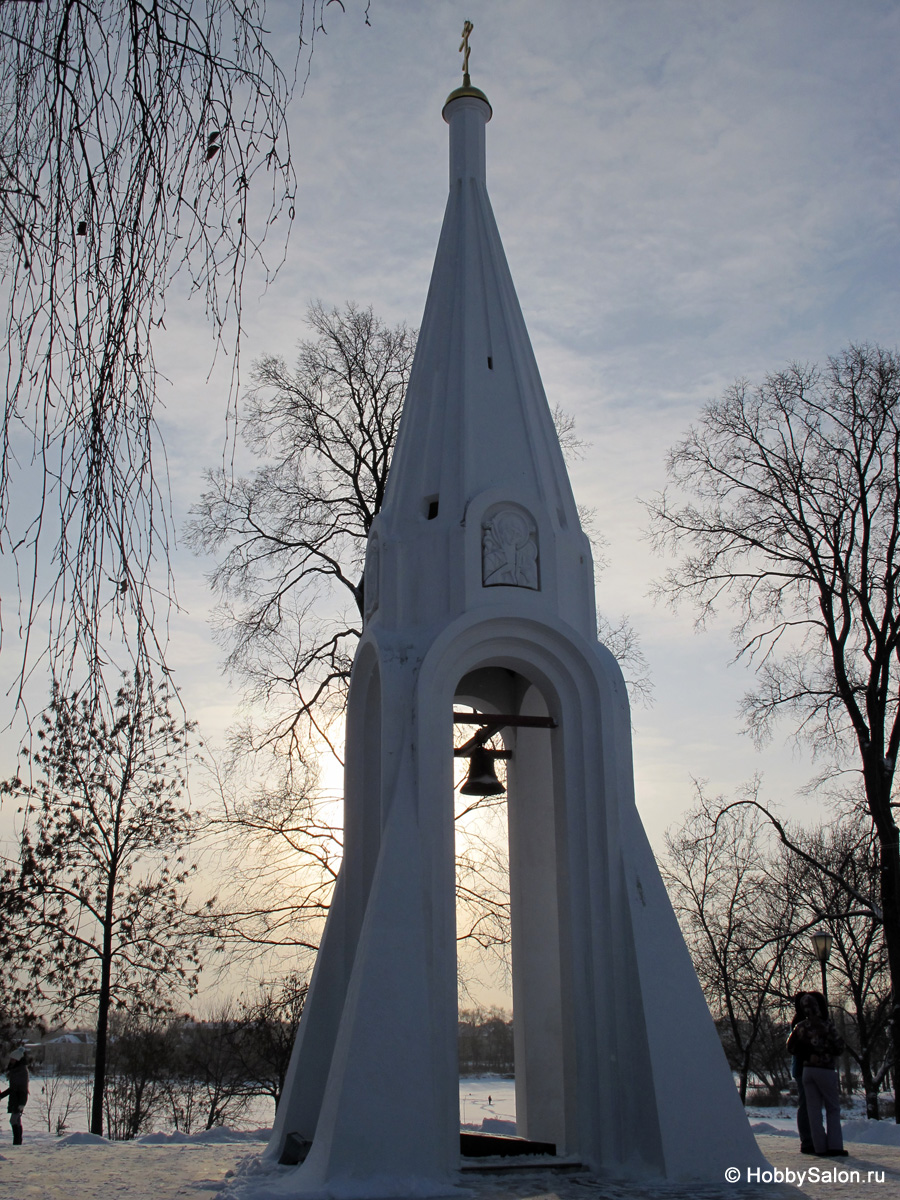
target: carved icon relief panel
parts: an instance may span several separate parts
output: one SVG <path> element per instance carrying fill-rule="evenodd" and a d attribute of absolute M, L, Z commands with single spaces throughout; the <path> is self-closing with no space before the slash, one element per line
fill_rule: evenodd
<path fill-rule="evenodd" d="M 539 590 L 539 554 L 537 525 L 529 513 L 519 507 L 499 506 L 485 514 L 482 525 L 482 580 L 484 586 L 514 586 Z"/>

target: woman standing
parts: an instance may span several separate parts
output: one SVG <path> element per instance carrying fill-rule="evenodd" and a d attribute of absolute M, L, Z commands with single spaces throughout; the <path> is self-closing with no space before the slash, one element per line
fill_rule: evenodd
<path fill-rule="evenodd" d="M 843 1050 L 844 1044 L 828 1015 L 827 1002 L 820 992 L 809 992 L 799 995 L 797 1002 L 798 1014 L 801 1018 L 793 1028 L 787 1043 L 788 1050 L 803 1060 L 802 1083 L 805 1095 L 808 1120 L 815 1154 L 819 1156 L 847 1156 L 847 1151 L 843 1147 L 837 1070 L 835 1066 L 836 1056 Z M 823 1128 L 822 1109 L 825 1109 L 825 1124 Z"/>

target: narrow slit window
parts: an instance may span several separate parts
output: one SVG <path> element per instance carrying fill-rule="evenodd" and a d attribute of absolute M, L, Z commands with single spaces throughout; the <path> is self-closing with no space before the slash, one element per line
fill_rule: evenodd
<path fill-rule="evenodd" d="M 493 370 L 493 363 L 492 356 L 488 356 L 487 359 L 488 369 Z"/>
<path fill-rule="evenodd" d="M 437 517 L 439 509 L 439 498 L 436 496 L 426 499 L 426 514 L 428 520 L 432 520 Z"/>

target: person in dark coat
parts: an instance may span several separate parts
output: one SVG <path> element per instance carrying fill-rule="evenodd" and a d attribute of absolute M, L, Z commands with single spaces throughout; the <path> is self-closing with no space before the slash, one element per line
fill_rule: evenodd
<path fill-rule="evenodd" d="M 7 1109 L 9 1113 L 14 1145 L 22 1145 L 22 1126 L 21 1115 L 28 1099 L 29 1078 L 27 1053 L 24 1047 L 18 1047 L 11 1052 L 6 1072 L 9 1083 L 9 1088 L 0 1093 L 0 1098 L 8 1097 Z"/>
<path fill-rule="evenodd" d="M 806 1094 L 802 1079 L 804 1060 L 800 1051 L 802 1046 L 793 1052 L 791 1067 L 791 1074 L 797 1084 L 798 1092 L 797 1125 L 800 1142 L 801 1153 L 808 1154 L 815 1154 L 815 1148 L 813 1143 L 808 1112 Z M 809 993 L 801 992 L 794 997 L 795 1013 L 791 1023 L 792 1030 L 805 1018 L 801 1008 L 801 1000 Z"/>
<path fill-rule="evenodd" d="M 835 1064 L 836 1057 L 843 1049 L 844 1043 L 828 1016 L 827 1002 L 820 992 L 808 992 L 799 997 L 798 1006 L 802 1019 L 794 1026 L 787 1043 L 788 1051 L 803 1058 L 802 1080 L 807 1102 L 807 1111 L 815 1155 L 844 1156 L 848 1153 L 843 1149 L 837 1072 Z M 822 1112 L 824 1106 L 826 1121 L 823 1127 Z"/>

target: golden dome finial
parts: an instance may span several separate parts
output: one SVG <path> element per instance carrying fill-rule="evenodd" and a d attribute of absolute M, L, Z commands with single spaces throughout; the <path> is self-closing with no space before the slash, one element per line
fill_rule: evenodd
<path fill-rule="evenodd" d="M 469 37 L 474 27 L 472 21 L 466 19 L 462 32 L 462 39 L 458 50 L 463 53 L 463 84 L 452 92 L 445 103 L 445 107 L 453 100 L 465 97 L 472 97 L 484 101 L 490 110 L 490 104 L 485 94 L 479 89 L 471 85 L 470 76 L 468 67 L 470 54 Z"/>

